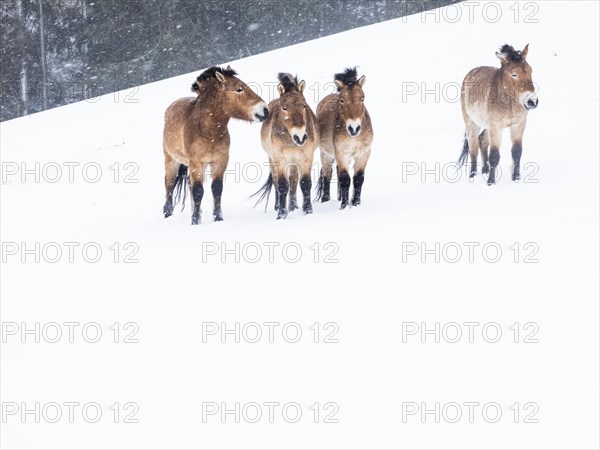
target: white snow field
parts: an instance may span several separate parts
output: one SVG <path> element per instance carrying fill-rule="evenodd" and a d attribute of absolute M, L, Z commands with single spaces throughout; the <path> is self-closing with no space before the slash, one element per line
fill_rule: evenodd
<path fill-rule="evenodd" d="M 360 207 L 339 211 L 337 202 L 315 204 L 313 216 L 292 212 L 286 221 L 277 221 L 271 203 L 267 212 L 246 200 L 266 179 L 259 125 L 231 121 L 230 169 L 223 193 L 224 222 L 212 223 L 212 195 L 204 195 L 202 224 L 192 228 L 190 207 L 164 220 L 162 133 L 164 109 L 174 100 L 187 94 L 197 72 L 0 124 L 3 187 L 1 191 L 2 268 L 1 447 L 15 449 L 340 449 L 585 449 L 598 448 L 599 310 L 598 306 L 599 152 L 599 3 L 594 1 L 542 1 L 534 2 L 470 2 L 350 31 L 230 63 L 243 79 L 271 101 L 277 72 L 292 72 L 308 82 L 306 96 L 312 108 L 330 90 L 333 74 L 355 64 L 366 77 L 365 96 L 376 134 Z M 502 176 L 496 186 L 488 187 L 481 175 L 470 183 L 464 170 L 457 181 L 449 165 L 457 161 L 462 145 L 463 125 L 457 89 L 465 74 L 477 65 L 500 65 L 494 53 L 505 42 L 521 49 L 527 44 L 541 105 L 530 113 L 524 143 L 522 180 L 515 184 L 507 175 L 511 161 L 508 135 L 501 149 Z"/>

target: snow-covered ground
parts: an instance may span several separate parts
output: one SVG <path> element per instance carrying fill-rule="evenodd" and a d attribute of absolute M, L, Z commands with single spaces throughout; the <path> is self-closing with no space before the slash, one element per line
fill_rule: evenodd
<path fill-rule="evenodd" d="M 284 222 L 245 199 L 264 182 L 266 156 L 260 145 L 260 125 L 231 122 L 230 169 L 223 194 L 224 223 L 211 223 L 212 198 L 205 195 L 202 225 L 191 227 L 189 206 L 166 221 L 163 217 L 163 160 L 161 142 L 163 111 L 174 100 L 187 94 L 197 72 L 1 124 L 2 338 L 2 448 L 240 448 L 598 448 L 598 316 L 599 142 L 598 1 L 469 3 L 355 30 L 230 63 L 268 101 L 273 97 L 276 73 L 289 70 L 307 81 L 307 99 L 313 107 L 330 90 L 333 73 L 355 64 L 367 76 L 366 99 L 376 134 L 360 207 L 339 212 L 337 202 L 315 205 L 313 216 L 292 213 Z M 463 126 L 457 89 L 464 75 L 476 65 L 498 65 L 494 52 L 506 42 L 520 49 L 530 43 L 529 59 L 541 104 L 530 114 L 524 142 L 522 181 L 514 184 L 506 175 L 511 163 L 508 137 L 501 150 L 502 175 L 497 185 L 489 188 L 480 175 L 472 182 L 449 168 L 461 151 Z M 239 322 L 241 343 L 232 335 L 212 335 L 214 324 L 231 329 Z M 234 410 L 238 402 L 240 415 L 220 415 L 223 408 Z M 270 344 L 268 322 L 278 322 Z M 252 344 L 257 328 L 259 323 L 263 338 Z M 291 343 L 298 329 L 303 333 L 298 343 Z"/>

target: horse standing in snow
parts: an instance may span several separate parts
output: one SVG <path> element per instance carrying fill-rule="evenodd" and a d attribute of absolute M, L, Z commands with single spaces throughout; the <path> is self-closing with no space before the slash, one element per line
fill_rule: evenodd
<path fill-rule="evenodd" d="M 337 163 L 338 181 L 338 200 L 341 200 L 341 209 L 345 209 L 348 204 L 351 179 L 349 174 L 350 166 L 354 161 L 354 173 L 353 178 L 354 194 L 351 202 L 354 207 L 361 203 L 361 193 L 366 165 L 369 159 L 374 134 L 370 116 L 364 104 L 365 95 L 363 89 L 366 79 L 365 75 L 358 79 L 356 67 L 334 76 L 334 82 L 339 92 L 327 96 L 318 104 L 317 113 L 320 135 L 320 149 L 322 169 L 317 188 L 317 199 L 326 202 L 330 200 L 330 187 L 333 161 Z"/>
<path fill-rule="evenodd" d="M 185 191 L 188 178 L 193 207 L 192 226 L 200 223 L 200 207 L 204 192 L 203 186 L 206 168 L 210 165 L 213 171 L 211 188 L 214 200 L 213 216 L 215 221 L 223 220 L 221 202 L 224 175 L 229 159 L 230 137 L 227 126 L 230 118 L 259 122 L 266 120 L 269 115 L 267 104 L 244 83 L 236 77 L 237 73 L 231 68 L 211 67 L 201 74 L 192 85 L 192 91 L 197 94 L 197 98 L 181 98 L 170 105 L 166 111 L 163 139 L 163 146 L 165 162 L 165 177 L 166 199 L 163 211 L 165 217 L 171 216 L 173 211 L 173 193 L 177 188 L 176 197 L 177 204 L 183 186 L 185 203 Z"/>
<path fill-rule="evenodd" d="M 312 186 L 311 175 L 311 170 L 314 158 L 314 154 L 319 142 L 319 135 L 316 116 L 307 104 L 303 94 L 305 86 L 305 81 L 301 81 L 289 74 L 281 73 L 277 76 L 279 81 L 278 90 L 280 97 L 269 104 L 270 117 L 262 124 L 261 135 L 262 146 L 269 157 L 270 169 L 270 174 L 264 186 L 252 196 L 260 195 L 257 204 L 269 195 L 273 184 L 275 187 L 277 219 L 283 219 L 287 217 L 288 211 L 293 211 L 298 208 L 296 194 L 299 178 L 303 199 L 303 212 L 310 215 L 313 211 L 310 195 Z M 289 192 L 289 209 L 286 203 Z"/>
<path fill-rule="evenodd" d="M 461 101 L 463 117 L 466 125 L 466 132 L 462 152 L 458 162 L 459 169 L 465 163 L 469 153 L 471 158 L 470 178 L 477 174 L 477 162 L 478 152 L 481 151 L 483 161 L 482 174 L 489 173 L 487 184 L 492 186 L 496 181 L 496 168 L 499 162 L 502 131 L 508 127 L 511 133 L 513 166 L 512 181 L 520 180 L 520 161 L 522 153 L 522 143 L 528 112 L 538 106 L 538 99 L 532 79 L 532 70 L 526 60 L 528 53 L 528 45 L 521 51 L 516 51 L 512 46 L 504 45 L 496 55 L 501 60 L 501 68 L 477 67 L 467 74 L 462 85 Z"/>

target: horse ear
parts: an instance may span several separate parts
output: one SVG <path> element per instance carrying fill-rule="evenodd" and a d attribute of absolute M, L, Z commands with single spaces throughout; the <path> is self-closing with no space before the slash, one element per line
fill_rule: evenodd
<path fill-rule="evenodd" d="M 226 82 L 225 81 L 225 77 L 221 72 L 217 71 L 215 71 L 215 75 L 218 80 L 222 83 Z"/>
<path fill-rule="evenodd" d="M 277 87 L 279 94 L 282 95 L 285 93 L 285 87 L 280 83 Z"/>
<path fill-rule="evenodd" d="M 526 58 L 528 53 L 529 44 L 527 44 L 523 50 L 522 49 L 521 54 L 522 58 Z"/>
<path fill-rule="evenodd" d="M 335 79 L 334 82 L 334 83 L 339 90 L 341 90 L 343 88 L 344 84 L 339 80 Z"/>
<path fill-rule="evenodd" d="M 226 69 L 226 70 L 231 71 L 233 70 L 229 64 Z"/>
<path fill-rule="evenodd" d="M 299 83 L 298 87 L 300 91 L 300 93 L 304 93 L 303 92 L 305 88 L 305 80 L 303 80 Z"/>
<path fill-rule="evenodd" d="M 362 87 L 365 85 L 366 81 L 366 76 L 363 75 L 358 81 L 359 86 Z"/>

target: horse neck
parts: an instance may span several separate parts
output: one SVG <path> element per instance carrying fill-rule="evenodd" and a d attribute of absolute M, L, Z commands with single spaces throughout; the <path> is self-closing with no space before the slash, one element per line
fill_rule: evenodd
<path fill-rule="evenodd" d="M 513 88 L 507 83 L 509 75 L 504 68 L 500 68 L 495 73 L 491 85 L 494 92 L 492 92 L 492 98 L 500 100 L 496 102 L 498 108 L 510 110 L 518 109 L 519 105 L 518 98 L 514 95 Z"/>
<path fill-rule="evenodd" d="M 205 98 L 199 97 L 197 100 L 192 113 L 193 118 L 193 122 L 199 124 L 202 134 L 208 136 L 220 136 L 223 132 L 227 130 L 228 123 L 231 117 L 226 113 L 218 99 Z"/>

